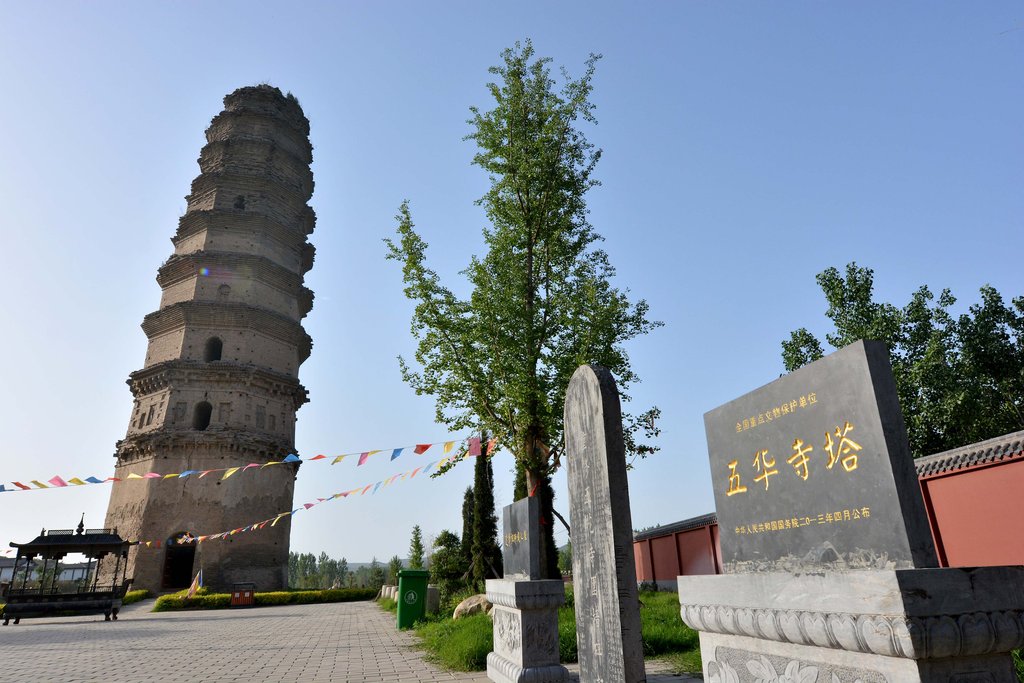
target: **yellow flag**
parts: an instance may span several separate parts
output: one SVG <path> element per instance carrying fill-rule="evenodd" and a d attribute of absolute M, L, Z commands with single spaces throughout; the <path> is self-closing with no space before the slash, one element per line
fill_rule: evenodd
<path fill-rule="evenodd" d="M 346 456 L 344 453 L 343 455 L 339 455 L 334 458 L 331 463 L 333 465 L 338 463 L 342 461 Z"/>
<path fill-rule="evenodd" d="M 172 473 L 163 476 L 164 479 L 173 478 L 179 477 L 180 473 Z"/>
<path fill-rule="evenodd" d="M 451 441 L 444 443 L 443 452 L 446 454 L 450 452 L 453 448 L 456 442 L 452 441 Z"/>
<path fill-rule="evenodd" d="M 76 485 L 85 485 L 85 482 L 80 479 L 76 477 L 74 478 L 68 479 L 68 483 Z"/>
<path fill-rule="evenodd" d="M 140 475 L 135 473 L 129 473 L 126 478 L 129 479 L 142 479 L 144 478 Z"/>
<path fill-rule="evenodd" d="M 226 470 L 224 476 L 223 474 L 222 480 L 225 480 L 231 476 L 238 471 L 241 467 L 234 467 Z"/>

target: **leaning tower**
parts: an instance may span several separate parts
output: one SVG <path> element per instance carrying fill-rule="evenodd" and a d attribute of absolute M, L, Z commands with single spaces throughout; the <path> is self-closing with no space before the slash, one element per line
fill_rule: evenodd
<path fill-rule="evenodd" d="M 198 472 L 277 460 L 294 451 L 295 413 L 307 399 L 306 389 L 298 382 L 298 368 L 310 354 L 312 343 L 300 322 L 312 307 L 313 293 L 303 285 L 303 275 L 313 266 L 314 248 L 306 239 L 314 230 L 315 214 L 307 203 L 313 191 L 309 124 L 297 100 L 274 87 L 264 85 L 239 89 L 224 98 L 225 109 L 211 121 L 199 159 L 200 173 L 193 182 L 184 215 L 173 238 L 174 252 L 156 273 L 162 293 L 159 309 L 145 317 L 142 327 L 149 341 L 144 366 L 128 378 L 134 401 L 126 437 L 116 446 L 116 476 L 123 480 L 113 485 L 106 522 L 125 538 L 160 541 L 132 552 L 135 587 L 161 591 L 186 587 L 201 566 L 207 586 L 224 587 L 236 582 L 254 582 L 261 591 L 285 587 L 291 517 L 263 529 L 201 544 L 175 542 L 182 534 L 206 535 L 243 527 L 292 509 L 296 465 L 288 464 L 239 472 L 226 481 L 219 473 L 204 477 L 128 480 L 127 474 Z"/>

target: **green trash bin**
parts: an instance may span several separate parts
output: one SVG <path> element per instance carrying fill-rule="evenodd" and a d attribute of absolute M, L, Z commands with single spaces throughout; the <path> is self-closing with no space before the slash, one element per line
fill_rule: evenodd
<path fill-rule="evenodd" d="M 422 619 L 425 614 L 429 570 L 403 569 L 398 572 L 397 621 L 397 628 L 402 629 L 411 628 L 417 620 Z"/>

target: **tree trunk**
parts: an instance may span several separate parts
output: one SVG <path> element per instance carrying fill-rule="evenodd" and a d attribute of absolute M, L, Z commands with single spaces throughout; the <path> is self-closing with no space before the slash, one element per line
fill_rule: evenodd
<path fill-rule="evenodd" d="M 540 502 L 540 525 L 541 529 L 540 550 L 540 559 L 541 579 L 560 579 L 561 575 L 558 569 L 558 556 L 553 534 L 554 528 L 553 502 L 554 494 L 549 476 L 542 472 L 529 469 L 526 470 L 528 488 L 531 496 L 537 497 Z"/>

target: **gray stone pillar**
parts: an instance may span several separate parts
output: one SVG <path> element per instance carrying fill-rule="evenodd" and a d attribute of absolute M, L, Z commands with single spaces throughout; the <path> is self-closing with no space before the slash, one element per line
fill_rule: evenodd
<path fill-rule="evenodd" d="M 569 681 L 569 672 L 559 662 L 558 609 L 564 602 L 564 586 L 561 580 L 521 580 L 494 579 L 486 581 L 486 597 L 493 605 L 492 616 L 494 627 L 494 649 L 487 657 L 487 677 L 496 683 L 561 683 Z"/>
<path fill-rule="evenodd" d="M 426 603 L 426 610 L 427 614 L 438 614 L 440 607 L 440 598 L 438 585 L 429 584 L 427 588 Z"/>
<path fill-rule="evenodd" d="M 581 681 L 588 683 L 639 683 L 646 680 L 643 657 L 631 518 L 619 397 L 614 380 L 607 369 L 596 366 L 582 366 L 574 373 L 567 390 L 564 413 L 565 448 L 573 548 L 574 596 Z"/>

